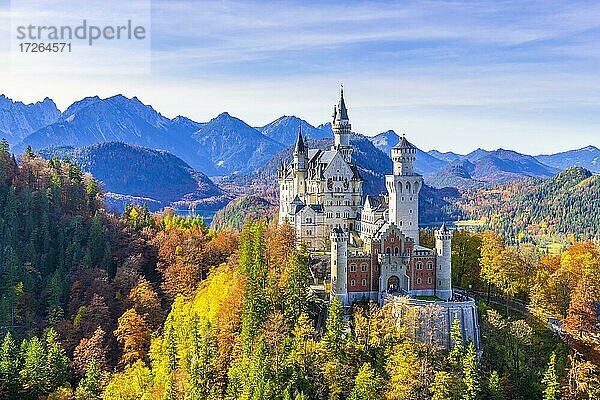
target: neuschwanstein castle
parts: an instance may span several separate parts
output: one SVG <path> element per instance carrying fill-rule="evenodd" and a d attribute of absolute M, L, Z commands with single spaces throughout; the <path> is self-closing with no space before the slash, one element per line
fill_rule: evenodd
<path fill-rule="evenodd" d="M 299 242 L 304 243 L 315 255 L 330 252 L 330 296 L 337 296 L 346 307 L 356 300 L 367 298 L 382 304 L 398 295 L 408 295 L 413 306 L 422 307 L 434 302 L 440 308 L 443 327 L 439 330 L 448 344 L 451 321 L 456 317 L 460 320 L 464 337 L 472 338 L 479 346 L 479 330 L 477 322 L 477 310 L 473 300 L 464 296 L 453 295 L 451 280 L 451 233 L 443 224 L 435 233 L 435 250 L 419 245 L 419 193 L 423 184 L 423 177 L 414 171 L 416 148 L 403 136 L 392 150 L 393 172 L 386 176 L 387 195 L 363 197 L 363 180 L 352 156 L 353 148 L 350 143 L 351 127 L 342 88 L 338 105 L 334 107 L 333 122 L 334 145 L 328 150 L 310 149 L 299 130 L 293 154 L 293 160 L 289 165 L 281 164 L 278 173 L 280 196 L 279 222 L 292 224 L 295 228 Z M 429 302 L 419 296 L 433 297 L 443 301 Z"/>
<path fill-rule="evenodd" d="M 287 222 L 295 226 L 298 239 L 314 251 L 331 250 L 331 291 L 345 304 L 364 297 L 380 302 L 382 292 L 392 290 L 413 295 L 435 296 L 445 300 L 452 298 L 451 277 L 451 234 L 443 225 L 436 233 L 436 249 L 430 249 L 419 245 L 419 192 L 423 183 L 423 177 L 414 171 L 416 148 L 404 136 L 392 150 L 393 173 L 386 176 L 387 196 L 366 196 L 363 202 L 362 178 L 352 159 L 353 148 L 350 143 L 351 127 L 342 89 L 339 103 L 334 109 L 333 122 L 334 143 L 330 150 L 309 149 L 299 130 L 291 165 L 281 165 L 279 172 L 280 198 L 280 223 Z"/>

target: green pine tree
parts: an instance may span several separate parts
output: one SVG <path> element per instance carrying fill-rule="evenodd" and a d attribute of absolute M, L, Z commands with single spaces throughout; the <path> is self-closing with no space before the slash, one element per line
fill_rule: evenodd
<path fill-rule="evenodd" d="M 543 400 L 557 400 L 561 399 L 561 390 L 556 369 L 556 354 L 553 352 L 550 357 L 547 369 L 544 374 L 542 382 L 545 386 Z"/>
<path fill-rule="evenodd" d="M 465 350 L 464 348 L 459 319 L 455 315 L 452 325 L 450 334 L 451 344 L 452 348 L 451 349 L 448 356 L 450 365 L 454 367 L 456 370 L 460 370 L 463 355 Z"/>
<path fill-rule="evenodd" d="M 45 394 L 49 392 L 50 385 L 47 366 L 47 358 L 43 343 L 38 337 L 34 337 L 25 343 L 24 356 L 23 364 L 20 373 L 23 385 L 24 392 L 26 398 L 36 399 L 41 397 Z"/>
<path fill-rule="evenodd" d="M 21 385 L 19 373 L 20 360 L 19 357 L 19 352 L 10 332 L 8 332 L 5 336 L 0 349 L 0 398 L 10 400 L 15 400 L 20 398 Z"/>
<path fill-rule="evenodd" d="M 344 328 L 345 326 L 341 302 L 335 295 L 331 301 L 328 312 L 328 316 L 326 322 L 326 332 L 323 341 L 326 349 L 331 353 L 338 358 L 340 358 L 342 354 L 343 343 L 344 339 Z"/>
<path fill-rule="evenodd" d="M 50 328 L 46 333 L 45 337 L 47 353 L 47 374 L 51 390 L 61 386 L 69 380 L 69 360 L 64 349 L 60 345 L 57 340 L 57 335 L 54 329 Z"/>
<path fill-rule="evenodd" d="M 488 380 L 487 385 L 488 396 L 490 400 L 504 400 L 504 389 L 501 382 L 498 372 L 494 370 L 490 375 Z"/>
<path fill-rule="evenodd" d="M 290 264 L 287 270 L 285 285 L 285 292 L 283 296 L 284 302 L 284 315 L 291 326 L 296 323 L 300 315 L 309 311 L 310 300 L 309 296 L 310 274 L 307 263 L 307 258 L 295 253 L 290 258 Z"/>
<path fill-rule="evenodd" d="M 477 400 L 480 390 L 480 386 L 478 368 L 478 361 L 475 347 L 472 341 L 468 345 L 463 361 L 463 382 L 465 390 L 463 394 L 463 400 Z"/>
<path fill-rule="evenodd" d="M 446 400 L 451 398 L 452 388 L 452 376 L 448 372 L 442 371 L 438 371 L 435 375 L 434 381 L 429 389 L 432 394 L 432 400 Z"/>
<path fill-rule="evenodd" d="M 97 360 L 93 359 L 88 365 L 84 376 L 79 383 L 75 393 L 75 400 L 92 400 L 99 399 L 102 393 L 101 386 L 101 370 L 98 364 Z"/>
<path fill-rule="evenodd" d="M 364 363 L 360 369 L 355 379 L 355 384 L 348 399 L 351 400 L 364 400 L 362 399 L 378 400 L 382 399 L 382 386 L 383 388 L 382 380 L 377 375 L 369 363 Z"/>

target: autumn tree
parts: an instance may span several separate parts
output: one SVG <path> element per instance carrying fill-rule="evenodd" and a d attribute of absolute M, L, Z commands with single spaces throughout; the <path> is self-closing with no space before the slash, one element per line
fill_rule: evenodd
<path fill-rule="evenodd" d="M 132 288 L 129 294 L 129 299 L 136 311 L 143 319 L 150 329 L 157 329 L 164 318 L 158 295 L 148 280 L 141 278 L 137 284 Z"/>
<path fill-rule="evenodd" d="M 569 398 L 580 398 L 583 396 L 592 399 L 600 398 L 600 379 L 597 366 L 589 361 L 582 360 L 575 355 L 569 355 L 570 367 L 568 374 L 568 392 Z"/>
<path fill-rule="evenodd" d="M 79 376 L 84 376 L 90 364 L 94 362 L 96 367 L 103 371 L 107 366 L 108 354 L 108 348 L 106 344 L 106 334 L 102 328 L 98 327 L 91 337 L 82 339 L 74 350 L 73 359 L 73 368 Z"/>
<path fill-rule="evenodd" d="M 411 342 L 404 342 L 393 347 L 392 352 L 387 361 L 385 367 L 389 378 L 385 386 L 384 393 L 384 399 L 389 400 L 399 400 L 415 398 L 420 390 L 425 390 L 427 386 L 423 387 L 420 375 L 420 367 L 421 361 Z"/>
<path fill-rule="evenodd" d="M 479 273 L 480 267 L 479 262 L 479 258 L 481 254 L 481 237 L 464 229 L 462 230 L 454 230 L 452 240 L 452 275 L 453 285 L 460 287 L 466 288 L 470 285 L 475 288 L 480 278 Z"/>
<path fill-rule="evenodd" d="M 584 334 L 593 334 L 598 332 L 599 328 L 595 304 L 596 297 L 594 285 L 586 279 L 581 279 L 578 284 L 573 294 L 568 312 L 564 322 L 564 329 L 573 335 L 577 335 L 582 340 Z"/>
<path fill-rule="evenodd" d="M 103 395 L 104 400 L 135 400 L 142 399 L 152 386 L 152 380 L 151 371 L 140 359 L 126 366 L 123 372 L 113 375 L 105 389 Z"/>
<path fill-rule="evenodd" d="M 118 327 L 114 332 L 117 339 L 122 345 L 123 349 L 122 348 L 121 362 L 125 364 L 129 364 L 137 360 L 143 359 L 146 355 L 149 338 L 151 333 L 143 320 L 134 309 L 128 309 L 118 320 Z"/>
<path fill-rule="evenodd" d="M 492 284 L 496 285 L 498 282 L 496 277 L 501 276 L 500 272 L 503 264 L 503 253 L 505 249 L 504 241 L 502 239 L 499 235 L 491 231 L 486 231 L 481 234 L 481 256 L 479 260 L 481 267 L 481 277 L 488 285 L 488 302 Z M 503 282 L 500 282 L 500 286 L 503 286 Z"/>

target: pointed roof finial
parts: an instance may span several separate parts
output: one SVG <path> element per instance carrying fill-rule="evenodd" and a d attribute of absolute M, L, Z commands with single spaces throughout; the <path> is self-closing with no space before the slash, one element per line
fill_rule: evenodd
<path fill-rule="evenodd" d="M 446 223 L 442 223 L 441 228 L 440 226 L 439 232 L 442 234 L 448 233 L 448 230 L 445 224 Z"/>

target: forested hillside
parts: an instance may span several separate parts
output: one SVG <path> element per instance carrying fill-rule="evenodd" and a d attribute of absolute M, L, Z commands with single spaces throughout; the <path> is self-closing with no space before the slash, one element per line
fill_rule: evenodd
<path fill-rule="evenodd" d="M 600 176 L 591 174 L 588 170 L 578 167 L 572 167 L 547 180 L 532 179 L 519 181 L 489 189 L 463 193 L 464 200 L 459 203 L 462 209 L 476 219 L 482 218 L 485 226 L 504 234 L 509 241 L 530 241 L 542 237 L 576 240 L 600 240 Z"/>
<path fill-rule="evenodd" d="M 1 399 L 121 400 L 126 399 L 317 399 L 385 400 L 420 399 L 473 399 L 538 399 L 548 390 L 578 399 L 595 399 L 600 389 L 595 364 L 576 356 L 545 328 L 545 313 L 561 318 L 578 348 L 593 357 L 597 325 L 590 311 L 597 297 L 599 252 L 592 243 L 574 245 L 561 256 L 540 258 L 533 248 L 508 248 L 496 234 L 457 232 L 453 241 L 454 283 L 479 289 L 489 287 L 492 293 L 530 301 L 538 312 L 526 319 L 480 304 L 483 354 L 479 360 L 472 344 L 463 341 L 457 324 L 452 329 L 453 348 L 447 352 L 438 341 L 417 339 L 417 331 L 437 312 L 434 304 L 423 314 L 360 303 L 345 311 L 336 300 L 329 306 L 309 290 L 310 276 L 308 254 L 297 248 L 293 229 L 288 225 L 245 222 L 242 231 L 208 229 L 201 218 L 178 218 L 171 209 L 157 215 L 140 206 L 128 207 L 122 216 L 106 213 L 97 182 L 70 161 L 45 160 L 27 151 L 17 163 L 4 142 L 0 150 L 0 212 L 2 253 L 0 389 Z"/>
<path fill-rule="evenodd" d="M 62 160 L 67 157 L 73 162 L 78 164 L 84 171 L 92 174 L 100 182 L 105 193 L 113 205 L 121 197 L 125 199 L 117 209 L 122 212 L 126 202 L 132 203 L 134 198 L 142 198 L 152 209 L 156 210 L 180 200 L 194 201 L 220 197 L 224 193 L 203 173 L 195 170 L 179 158 L 164 150 L 156 150 L 118 142 L 106 142 L 78 148 L 70 147 L 53 147 L 40 150 L 39 154 L 48 160 L 57 157 Z"/>

